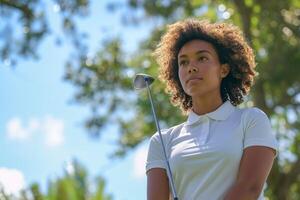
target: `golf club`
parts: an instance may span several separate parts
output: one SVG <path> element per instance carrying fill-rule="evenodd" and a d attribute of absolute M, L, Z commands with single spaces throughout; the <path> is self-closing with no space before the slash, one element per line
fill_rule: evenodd
<path fill-rule="evenodd" d="M 152 114 L 153 114 L 157 130 L 159 134 L 162 146 L 165 159 L 167 166 L 167 172 L 169 179 L 171 183 L 171 187 L 173 198 L 174 200 L 178 200 L 177 194 L 176 191 L 174 184 L 172 175 L 169 163 L 166 152 L 165 147 L 161 133 L 160 127 L 157 118 L 153 103 L 152 97 L 149 85 L 151 85 L 154 81 L 155 79 L 149 75 L 139 73 L 141 74 L 136 74 L 133 85 L 136 90 L 147 88 L 148 94 L 150 101 L 152 110 Z"/>

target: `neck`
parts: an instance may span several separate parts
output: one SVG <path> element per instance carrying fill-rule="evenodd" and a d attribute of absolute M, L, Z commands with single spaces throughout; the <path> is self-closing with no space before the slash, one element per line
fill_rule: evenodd
<path fill-rule="evenodd" d="M 218 97 L 214 96 L 210 98 L 209 97 L 203 98 L 205 97 L 192 97 L 193 106 L 192 108 L 193 112 L 199 115 L 202 115 L 211 112 L 215 110 L 223 104 L 223 103 L 222 99 L 220 95 L 216 96 Z"/>

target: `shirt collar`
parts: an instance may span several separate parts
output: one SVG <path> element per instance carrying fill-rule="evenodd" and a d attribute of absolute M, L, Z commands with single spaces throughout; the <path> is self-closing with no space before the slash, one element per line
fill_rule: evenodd
<path fill-rule="evenodd" d="M 212 119 L 215 120 L 221 121 L 227 119 L 232 112 L 233 112 L 235 108 L 228 100 L 225 102 L 219 107 L 216 110 L 209 113 L 207 113 L 203 115 L 198 115 L 192 111 L 189 112 L 188 117 L 186 124 L 187 125 L 191 125 L 198 121 L 203 119 L 207 117 Z"/>

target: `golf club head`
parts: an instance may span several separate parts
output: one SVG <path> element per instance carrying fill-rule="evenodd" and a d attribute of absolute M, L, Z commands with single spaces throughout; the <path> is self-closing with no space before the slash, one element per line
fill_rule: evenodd
<path fill-rule="evenodd" d="M 135 76 L 133 84 L 135 89 L 137 90 L 142 89 L 147 87 L 146 81 L 148 82 L 148 86 L 149 85 L 153 83 L 155 79 L 149 75 L 140 73 L 139 74 L 135 74 L 137 75 Z"/>

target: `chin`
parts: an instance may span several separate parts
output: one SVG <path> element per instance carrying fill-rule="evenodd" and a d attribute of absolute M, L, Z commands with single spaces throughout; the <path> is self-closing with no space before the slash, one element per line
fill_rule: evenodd
<path fill-rule="evenodd" d="M 192 97 L 192 98 L 205 96 L 206 92 L 202 92 L 196 91 L 198 92 L 192 92 L 190 91 L 186 93 L 188 94 L 188 95 Z"/>

